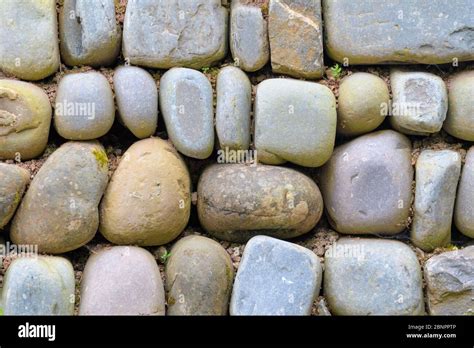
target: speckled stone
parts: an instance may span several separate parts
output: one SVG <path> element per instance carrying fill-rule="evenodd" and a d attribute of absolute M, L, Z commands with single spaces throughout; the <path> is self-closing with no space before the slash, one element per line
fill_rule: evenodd
<path fill-rule="evenodd" d="M 318 257 L 310 250 L 295 244 L 264 236 L 255 236 L 246 245 L 235 280 L 230 307 L 230 315 L 310 315 L 314 300 L 319 295 L 322 277 L 322 269 Z"/>

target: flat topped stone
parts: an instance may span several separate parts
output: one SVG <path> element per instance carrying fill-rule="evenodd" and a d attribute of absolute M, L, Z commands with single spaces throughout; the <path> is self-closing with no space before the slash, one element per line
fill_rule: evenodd
<path fill-rule="evenodd" d="M 1 0 L 0 5 L 0 69 L 25 80 L 40 80 L 49 76 L 57 71 L 60 63 L 58 37 L 56 0 Z"/>
<path fill-rule="evenodd" d="M 113 63 L 119 54 L 121 45 L 121 30 L 116 20 L 115 4 L 114 0 L 97 0 L 93 1 L 83 0 L 65 0 L 60 12 L 59 17 L 60 46 L 62 59 L 66 64 L 71 66 L 84 65 L 94 66 L 109 65 Z"/>
<path fill-rule="evenodd" d="M 424 271 L 424 275 L 427 285 L 428 308 L 431 315 L 474 315 L 474 246 L 470 246 L 463 249 L 447 252 L 431 257 L 425 264 Z"/>
<path fill-rule="evenodd" d="M 124 22 L 123 45 L 123 56 L 133 64 L 149 67 L 165 69 L 177 66 L 200 68 L 209 66 L 225 57 L 227 52 L 227 25 L 228 19 L 227 10 L 221 6 L 221 0 L 188 0 L 184 1 L 154 0 L 129 0 L 127 6 Z"/>
<path fill-rule="evenodd" d="M 258 160 L 267 164 L 280 164 L 288 161 L 300 165 L 310 167 L 317 167 L 323 165 L 330 157 L 334 147 L 337 119 L 335 98 L 330 89 L 318 83 L 302 81 L 291 79 L 268 79 L 258 84 L 255 100 L 254 110 L 255 116 L 255 147 L 258 152 Z"/>
<path fill-rule="evenodd" d="M 72 264 L 66 259 L 61 257 L 41 256 L 34 257 L 21 257 L 14 260 L 10 265 L 5 276 L 1 302 L 3 307 L 3 313 L 6 315 L 73 315 L 75 299 L 75 277 Z"/>
<path fill-rule="evenodd" d="M 264 236 L 255 236 L 246 245 L 236 277 L 232 294 L 230 309 L 230 315 L 309 315 L 314 301 L 319 293 L 322 276 L 322 269 L 318 257 L 310 250 L 295 244 Z"/>
<path fill-rule="evenodd" d="M 268 26 L 271 57 L 271 61 L 273 72 L 285 74 L 296 77 L 315 79 L 321 77 L 324 73 L 323 50 L 323 36 L 321 12 L 321 0 L 270 0 L 269 7 L 269 22 Z"/>
<path fill-rule="evenodd" d="M 473 39 L 474 21 L 474 3 L 470 0 L 458 0 L 455 5 L 445 0 L 415 0 L 409 1 L 389 0 L 382 3 L 376 1 L 358 0 L 327 0 L 322 2 L 325 24 L 326 48 L 329 56 L 338 62 L 351 64 L 412 63 L 434 64 L 451 63 L 455 59 L 459 61 L 468 61 L 474 59 L 474 43 Z"/>
<path fill-rule="evenodd" d="M 165 303 L 164 288 L 159 268 L 152 254 L 143 248 L 131 246 L 116 246 L 109 249 L 105 249 L 93 254 L 88 259 L 85 267 L 81 283 L 81 297 L 79 315 L 165 315 Z"/>
<path fill-rule="evenodd" d="M 342 238 L 328 249 L 325 255 L 324 294 L 332 314 L 337 315 L 420 315 L 424 314 L 424 306 L 421 269 L 416 255 L 407 244 L 397 241 L 374 239 Z"/>
<path fill-rule="evenodd" d="M 205 75 L 195 70 L 183 68 L 173 68 L 166 72 L 161 78 L 159 96 L 161 109 L 169 137 L 179 152 L 187 156 L 199 159 L 204 159 L 210 156 L 213 150 L 214 144 L 214 126 L 213 93 L 211 84 Z"/>

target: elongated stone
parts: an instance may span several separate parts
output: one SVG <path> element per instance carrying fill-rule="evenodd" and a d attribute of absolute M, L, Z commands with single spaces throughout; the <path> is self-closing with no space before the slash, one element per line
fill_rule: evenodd
<path fill-rule="evenodd" d="M 8 224 L 20 202 L 27 185 L 30 180 L 30 174 L 27 170 L 14 165 L 0 163 L 0 229 L 1 229 Z"/>
<path fill-rule="evenodd" d="M 411 238 L 413 243 L 420 248 L 426 251 L 431 251 L 438 247 L 443 247 L 450 243 L 451 239 L 451 228 L 456 192 L 461 166 L 461 156 L 456 151 L 448 150 L 435 151 L 433 150 L 424 150 L 417 159 L 416 168 L 416 186 L 413 223 L 411 229 Z"/>
<path fill-rule="evenodd" d="M 474 160 L 474 147 L 471 147 L 467 153 L 458 188 L 454 212 L 454 221 L 456 226 L 459 231 L 470 238 L 474 238 Z"/>

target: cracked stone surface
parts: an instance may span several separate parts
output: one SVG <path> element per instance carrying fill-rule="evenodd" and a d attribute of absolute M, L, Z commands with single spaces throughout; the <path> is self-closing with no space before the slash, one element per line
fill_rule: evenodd
<path fill-rule="evenodd" d="M 474 238 L 474 164 L 474 147 L 470 147 L 465 158 L 465 163 L 463 167 L 456 198 L 454 213 L 454 222 L 458 230 L 465 235 L 471 238 Z"/>
<path fill-rule="evenodd" d="M 228 17 L 227 10 L 221 6 L 221 0 L 188 0 L 184 1 L 172 0 L 128 0 L 124 23 L 123 44 L 123 54 L 132 64 L 163 69 L 178 66 L 193 68 L 207 67 L 217 62 L 225 57 L 227 53 L 228 38 Z"/>
<path fill-rule="evenodd" d="M 323 34 L 321 12 L 321 0 L 270 0 L 269 7 L 268 29 L 271 54 L 271 61 L 273 72 L 302 78 L 315 79 L 321 77 L 324 73 L 323 50 Z"/>
<path fill-rule="evenodd" d="M 44 0 L 40 1 L 34 0 L 1 0 L 0 5 L 0 69 L 24 80 L 40 80 L 56 72 L 60 65 L 57 22 L 56 0 Z"/>
<path fill-rule="evenodd" d="M 228 307 L 234 275 L 232 260 L 224 248 L 217 242 L 209 238 L 201 236 L 187 236 L 178 241 L 171 250 L 171 255 L 166 264 L 166 283 L 168 310 L 167 315 L 227 315 Z"/>
<path fill-rule="evenodd" d="M 425 251 L 431 251 L 438 247 L 443 247 L 448 245 L 451 240 L 451 229 L 454 205 L 456 196 L 456 192 L 461 168 L 461 157 L 458 152 L 451 150 L 423 150 L 418 158 L 416 165 L 416 186 L 415 199 L 413 208 L 414 212 L 413 222 L 411 228 L 411 237 L 413 244 Z"/>
<path fill-rule="evenodd" d="M 43 256 L 17 258 L 13 261 L 6 272 L 2 294 L 2 299 L 3 311 L 5 315 L 73 315 L 75 298 L 75 278 L 72 264 L 66 259 L 61 257 Z"/>
<path fill-rule="evenodd" d="M 58 254 L 79 248 L 89 242 L 95 236 L 99 222 L 98 206 L 107 184 L 108 178 L 108 161 L 104 148 L 97 142 L 67 142 L 49 156 L 31 183 L 13 219 L 10 232 L 11 240 L 16 244 L 25 244 L 38 245 L 38 252 L 45 253 Z"/>
<path fill-rule="evenodd" d="M 310 250 L 295 244 L 264 236 L 255 236 L 246 245 L 234 284 L 230 306 L 230 315 L 309 315 L 315 299 L 319 295 L 322 277 L 322 268 L 318 257 Z"/>
<path fill-rule="evenodd" d="M 115 246 L 108 249 L 104 249 L 91 255 L 87 261 L 82 278 L 79 315 L 165 315 L 165 299 L 164 288 L 159 268 L 153 255 L 145 249 L 133 246 Z"/>
<path fill-rule="evenodd" d="M 0 159 L 9 159 L 26 160 L 34 158 L 42 154 L 46 147 L 48 139 L 51 121 L 52 108 L 47 95 L 42 89 L 30 83 L 13 80 L 0 80 Z"/>
<path fill-rule="evenodd" d="M 411 164 L 411 144 L 408 138 L 401 134 L 391 130 L 384 130 L 364 135 L 335 148 L 334 152 L 330 160 L 326 163 L 321 172 L 320 183 L 329 222 L 338 232 L 346 234 L 382 234 L 391 235 L 402 232 L 405 228 L 410 212 L 412 193 L 413 168 Z"/>
<path fill-rule="evenodd" d="M 325 253 L 324 294 L 333 315 L 421 315 L 425 314 L 423 294 L 421 269 L 416 255 L 410 247 L 402 242 L 389 240 L 377 239 L 342 238 L 330 247 Z"/>
<path fill-rule="evenodd" d="M 261 8 L 257 6 L 247 5 L 239 0 L 232 1 L 230 20 L 230 48 L 235 64 L 245 71 L 252 72 L 259 70 L 268 62 L 270 56 L 269 47 L 267 23 L 263 16 Z"/>
<path fill-rule="evenodd" d="M 454 7 L 448 0 L 437 0 L 427 1 L 423 0 L 403 1 L 393 0 L 385 1 L 381 7 L 377 1 L 357 0 L 348 1 L 344 0 L 327 0 L 322 3 L 325 22 L 326 49 L 329 56 L 340 63 L 357 64 L 404 63 L 440 64 L 445 63 L 452 63 L 454 58 L 458 61 L 474 60 L 474 3 L 470 0 L 459 0 Z"/>
<path fill-rule="evenodd" d="M 316 225 L 322 215 L 323 203 L 319 189 L 312 179 L 294 170 L 281 167 L 263 165 L 253 166 L 242 164 L 219 164 L 208 167 L 201 176 L 198 185 L 198 200 L 197 205 L 199 220 L 204 229 L 217 238 L 230 241 L 244 242 L 256 235 L 262 234 L 284 239 L 298 236 L 308 232 Z"/>
<path fill-rule="evenodd" d="M 88 65 L 96 67 L 113 64 L 119 53 L 121 45 L 121 31 L 116 22 L 114 0 L 98 0 L 94 1 L 82 0 L 65 0 L 59 15 L 59 25 L 61 58 L 66 64 L 71 66 Z"/>
<path fill-rule="evenodd" d="M 30 174 L 27 170 L 15 165 L 10 164 L 0 163 L 0 230 L 9 222 L 20 202 L 27 185 L 30 181 Z"/>
<path fill-rule="evenodd" d="M 447 89 L 445 84 L 441 77 L 427 72 L 411 71 L 407 71 L 396 69 L 392 69 L 390 76 L 392 95 L 392 116 L 390 119 L 393 128 L 405 134 L 418 135 L 426 135 L 440 131 L 446 118 L 448 107 L 448 98 Z"/>
<path fill-rule="evenodd" d="M 424 275 L 427 285 L 428 308 L 431 315 L 473 315 L 474 311 L 474 246 L 469 246 L 463 249 L 447 252 L 431 257 L 426 263 L 424 269 Z"/>
<path fill-rule="evenodd" d="M 336 102 L 334 95 L 329 88 L 317 83 L 287 79 L 267 79 L 257 86 L 254 109 L 255 125 L 255 145 L 259 161 L 268 164 L 280 164 L 288 161 L 305 167 L 317 167 L 323 165 L 331 156 L 334 146 L 337 125 Z"/>

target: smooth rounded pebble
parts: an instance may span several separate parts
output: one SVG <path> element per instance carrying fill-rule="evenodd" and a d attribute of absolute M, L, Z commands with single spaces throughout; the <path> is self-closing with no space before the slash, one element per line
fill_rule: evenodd
<path fill-rule="evenodd" d="M 474 100 L 473 96 L 474 74 L 474 70 L 467 70 L 454 75 L 449 82 L 449 91 L 448 93 L 449 105 L 447 117 L 443 127 L 446 132 L 453 136 L 466 141 L 474 141 Z"/>
<path fill-rule="evenodd" d="M 81 298 L 79 310 L 79 315 L 165 315 L 165 302 L 164 287 L 158 266 L 152 254 L 143 248 L 131 246 L 115 246 L 108 249 L 104 249 L 91 255 L 87 261 L 81 281 Z"/>
<path fill-rule="evenodd" d="M 95 67 L 111 65 L 117 59 L 121 46 L 121 30 L 116 20 L 115 4 L 114 0 L 97 0 L 93 1 L 83 0 L 65 0 L 61 8 L 59 14 L 59 28 L 61 57 L 65 64 L 72 66 L 86 65 Z"/>
<path fill-rule="evenodd" d="M 40 252 L 54 254 L 67 252 L 76 249 L 89 242 L 94 236 L 97 230 L 99 222 L 98 206 L 108 181 L 108 160 L 104 148 L 97 142 L 69 142 L 64 144 L 50 155 L 34 178 L 16 213 L 11 226 L 10 237 L 15 244 L 36 244 Z"/>
<path fill-rule="evenodd" d="M 424 306 L 421 269 L 416 255 L 408 245 L 398 241 L 375 239 L 342 238 L 330 247 L 325 253 L 324 295 L 328 303 L 331 313 L 335 315 L 424 315 Z"/>
<path fill-rule="evenodd" d="M 141 246 L 149 246 L 166 244 L 176 238 L 185 228 L 189 220 L 191 200 L 191 182 L 189 173 L 184 162 L 170 143 L 158 138 L 149 138 L 135 143 L 126 151 L 111 179 L 101 203 L 100 212 L 100 233 L 111 242 L 123 245 L 135 244 Z"/>
<path fill-rule="evenodd" d="M 0 5 L 0 70 L 12 74 L 21 79 L 35 81 L 43 79 L 53 74 L 58 70 L 60 63 L 56 4 L 56 0 L 1 0 Z"/>
<path fill-rule="evenodd" d="M 0 80 L 0 159 L 14 159 L 18 161 L 31 159 L 36 157 L 43 153 L 46 147 L 48 139 L 51 121 L 52 110 L 50 102 L 45 92 L 40 88 L 30 83 L 13 80 Z"/>
<path fill-rule="evenodd" d="M 456 193 L 461 167 L 461 157 L 459 153 L 453 150 L 423 150 L 419 156 L 416 163 L 416 184 L 415 199 L 413 208 L 414 212 L 413 221 L 411 228 L 411 239 L 414 245 L 428 252 L 433 251 L 435 248 L 447 246 L 451 241 L 451 229 Z"/>
<path fill-rule="evenodd" d="M 25 191 L 27 185 L 30 181 L 30 174 L 27 170 L 15 165 L 0 163 L 0 230 L 9 222 L 18 206 Z"/>
<path fill-rule="evenodd" d="M 240 0 L 236 0 L 231 2 L 230 25 L 230 34 L 229 39 L 230 49 L 235 65 L 248 72 L 253 72 L 262 68 L 268 61 L 270 57 L 267 23 L 260 7 L 253 4 L 248 5 L 244 2 Z"/>
<path fill-rule="evenodd" d="M 442 253 L 431 257 L 425 264 L 424 269 L 424 278 L 426 282 L 428 302 L 428 307 L 430 315 L 473 315 L 474 313 L 474 252 L 474 246 L 469 246 L 460 250 L 456 250 Z"/>
<path fill-rule="evenodd" d="M 454 222 L 458 230 L 465 235 L 471 238 L 474 238 L 474 164 L 474 147 L 471 147 L 468 151 L 465 158 L 465 162 L 460 179 L 456 197 L 454 213 Z"/>
<path fill-rule="evenodd" d="M 3 315 L 73 315 L 75 299 L 75 277 L 72 264 L 66 259 L 61 257 L 44 256 L 26 257 L 23 256 L 14 260 L 9 266 L 5 276 L 2 294 Z"/>
<path fill-rule="evenodd" d="M 243 71 L 234 67 L 226 67 L 221 69 L 217 77 L 217 86 L 216 129 L 220 147 L 221 149 L 240 150 L 248 150 L 250 143 L 250 123 L 252 86 L 249 79 Z"/>
<path fill-rule="evenodd" d="M 336 148 L 333 155 L 321 172 L 320 183 L 329 222 L 338 232 L 346 234 L 394 234 L 402 232 L 405 228 L 410 214 L 410 208 L 412 193 L 413 168 L 411 164 L 411 144 L 408 138 L 399 133 L 389 130 L 384 130 L 361 136 Z"/>
<path fill-rule="evenodd" d="M 255 148 L 258 153 L 258 160 L 263 163 L 270 164 L 280 164 L 288 161 L 305 167 L 317 167 L 323 165 L 330 157 L 334 147 L 337 119 L 335 97 L 329 88 L 317 83 L 288 79 L 267 79 L 259 84 L 257 88 L 254 107 L 255 119 Z"/>
<path fill-rule="evenodd" d="M 187 156 L 199 159 L 204 159 L 210 156 L 213 150 L 214 144 L 214 126 L 213 93 L 211 84 L 205 75 L 195 70 L 183 68 L 173 68 L 166 72 L 162 77 L 160 81 L 160 90 L 159 94 L 161 109 L 169 137 L 178 151 Z"/>
<path fill-rule="evenodd" d="M 310 250 L 295 244 L 264 236 L 256 236 L 249 240 L 245 247 L 236 277 L 232 294 L 230 309 L 230 315 L 310 315 L 313 304 L 320 291 L 322 276 L 322 268 L 318 257 Z"/>
<path fill-rule="evenodd" d="M 71 140 L 90 140 L 98 138 L 106 134 L 111 128 L 113 124 L 115 116 L 115 107 L 113 93 L 110 85 L 108 81 L 102 74 L 93 71 L 82 73 L 74 73 L 66 75 L 60 80 L 56 97 L 55 108 L 54 123 L 58 134 L 64 138 Z"/>
<path fill-rule="evenodd" d="M 392 69 L 390 76 L 393 102 L 392 105 L 392 116 L 390 119 L 393 128 L 402 133 L 414 135 L 426 135 L 440 131 L 446 118 L 448 106 L 448 98 L 446 85 L 441 77 L 427 72 L 407 71 L 396 69 Z"/>
<path fill-rule="evenodd" d="M 171 249 L 171 255 L 166 264 L 166 283 L 168 310 L 168 315 L 226 315 L 233 282 L 234 272 L 232 262 L 229 255 L 221 245 L 211 239 L 200 236 L 189 236 L 181 239 Z"/>
<path fill-rule="evenodd" d="M 250 166 L 243 164 L 219 164 L 208 167 L 201 176 L 198 185 L 198 197 L 197 206 L 199 219 L 202 227 L 214 236 L 220 239 L 237 242 L 244 242 L 256 235 L 268 235 L 283 239 L 295 237 L 310 232 L 322 216 L 323 204 L 320 192 L 316 184 L 308 177 L 292 169 L 264 165 Z"/>
<path fill-rule="evenodd" d="M 115 70 L 113 81 L 114 81 L 114 88 L 120 120 L 137 138 L 146 138 L 152 136 L 156 131 L 158 120 L 158 92 L 155 81 L 151 75 L 145 70 L 137 67 L 127 66 L 121 66 Z"/>
<path fill-rule="evenodd" d="M 384 120 L 388 112 L 388 108 L 390 101 L 389 91 L 386 82 L 377 76 L 369 73 L 358 72 L 348 76 L 342 80 L 339 88 L 338 105 L 338 115 L 337 133 L 348 136 L 355 136 L 370 132 L 377 128 Z"/>

